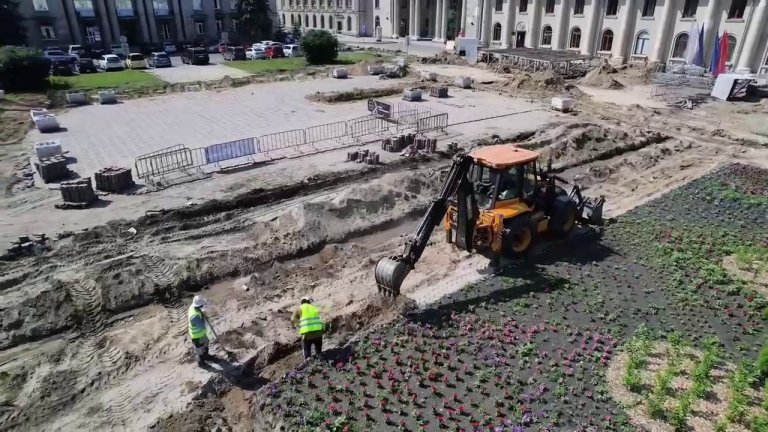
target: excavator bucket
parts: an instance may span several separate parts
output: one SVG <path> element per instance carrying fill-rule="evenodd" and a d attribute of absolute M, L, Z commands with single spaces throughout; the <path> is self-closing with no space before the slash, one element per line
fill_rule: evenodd
<path fill-rule="evenodd" d="M 582 196 L 580 188 L 578 186 L 574 186 L 569 195 L 570 199 L 576 203 L 578 220 L 582 223 L 593 225 L 603 225 L 603 219 L 602 214 L 605 201 L 605 197 L 601 196 L 598 198 L 585 198 Z"/>
<path fill-rule="evenodd" d="M 377 263 L 375 269 L 375 280 L 380 293 L 392 296 L 398 296 L 400 293 L 400 288 L 406 276 L 408 275 L 412 268 L 405 260 L 402 256 L 382 257 Z"/>

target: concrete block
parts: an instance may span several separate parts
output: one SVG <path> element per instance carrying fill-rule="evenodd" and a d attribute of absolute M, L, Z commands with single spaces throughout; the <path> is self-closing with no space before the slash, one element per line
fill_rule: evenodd
<path fill-rule="evenodd" d="M 368 73 L 371 75 L 379 75 L 384 73 L 385 69 L 384 65 L 369 65 L 368 68 Z"/>
<path fill-rule="evenodd" d="M 114 90 L 106 90 L 98 92 L 98 99 L 100 104 L 113 104 L 117 103 L 117 98 L 116 94 Z"/>
<path fill-rule="evenodd" d="M 444 86 L 435 86 L 430 88 L 430 96 L 438 98 L 444 98 L 448 97 L 448 88 Z"/>
<path fill-rule="evenodd" d="M 88 103 L 87 97 L 84 92 L 70 92 L 66 94 L 66 99 L 68 104 L 77 105 L 84 105 Z"/>
<path fill-rule="evenodd" d="M 403 94 L 403 99 L 407 101 L 421 101 L 422 99 L 422 93 L 420 89 L 411 88 L 409 89 L 404 89 Z"/>
<path fill-rule="evenodd" d="M 344 79 L 348 77 L 348 70 L 345 68 L 334 68 L 332 72 L 332 76 L 335 78 L 340 79 Z"/>
<path fill-rule="evenodd" d="M 59 140 L 53 140 L 49 141 L 39 142 L 34 144 L 34 148 L 35 154 L 38 159 L 49 158 L 55 156 L 59 156 L 63 154 L 60 142 Z"/>
<path fill-rule="evenodd" d="M 551 100 L 551 109 L 563 112 L 568 112 L 572 109 L 573 105 L 573 99 L 569 97 L 553 97 Z"/>
<path fill-rule="evenodd" d="M 469 77 L 457 77 L 454 83 L 457 87 L 466 89 L 471 88 L 472 83 L 472 79 Z"/>

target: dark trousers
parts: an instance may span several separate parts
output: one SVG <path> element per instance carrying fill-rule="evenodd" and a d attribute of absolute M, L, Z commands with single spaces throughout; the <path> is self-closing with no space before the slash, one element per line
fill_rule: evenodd
<path fill-rule="evenodd" d="M 322 351 L 322 337 L 312 339 L 302 339 L 302 343 L 304 358 L 307 359 L 311 357 L 311 349 L 314 344 L 315 350 L 315 355 L 320 355 Z"/>

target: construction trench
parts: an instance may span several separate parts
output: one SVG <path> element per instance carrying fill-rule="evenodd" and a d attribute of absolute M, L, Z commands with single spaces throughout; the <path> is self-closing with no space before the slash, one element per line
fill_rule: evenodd
<path fill-rule="evenodd" d="M 252 191 L 228 200 L 216 200 L 132 220 L 118 220 L 60 239 L 49 253 L 0 263 L 0 318 L 0 429 L 10 430 L 253 430 L 251 418 L 257 395 L 253 392 L 302 363 L 299 339 L 289 320 L 301 296 L 312 296 L 329 328 L 324 345 L 332 352 L 372 327 L 386 323 L 404 311 L 423 307 L 479 279 L 491 276 L 487 259 L 444 246 L 442 230 L 436 229 L 421 261 L 402 286 L 403 296 L 394 299 L 378 296 L 372 269 L 379 258 L 398 253 L 439 189 L 452 155 L 441 151 L 431 157 L 401 161 L 346 173 L 318 176 L 298 185 Z M 676 137 L 618 122 L 609 126 L 604 123 L 563 121 L 513 137 L 523 146 L 542 152 L 542 162 L 551 157 L 555 171 L 583 186 L 590 196 L 606 195 L 606 216 L 614 217 L 727 161 L 768 161 L 764 148 Z M 223 359 L 203 373 L 196 365 L 187 333 L 186 310 L 193 295 L 203 295 L 210 303 L 206 310 L 218 336 L 211 349 Z M 464 148 L 506 141 L 507 137 L 458 144 Z M 546 253 L 547 238 L 536 253 Z"/>

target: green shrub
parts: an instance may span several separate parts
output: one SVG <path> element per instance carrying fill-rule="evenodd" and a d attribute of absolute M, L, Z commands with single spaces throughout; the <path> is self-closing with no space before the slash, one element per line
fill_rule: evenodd
<path fill-rule="evenodd" d="M 329 32 L 325 30 L 308 30 L 301 40 L 301 50 L 304 54 L 308 63 L 313 65 L 326 64 L 334 62 L 338 55 L 338 40 Z"/>
<path fill-rule="evenodd" d="M 0 47 L 0 87 L 6 90 L 38 90 L 45 89 L 48 84 L 48 77 L 50 73 L 50 61 L 44 57 L 41 52 L 35 49 L 23 47 L 5 46 L 7 47 Z"/>
<path fill-rule="evenodd" d="M 768 378 L 768 344 L 766 344 L 761 350 L 758 356 L 757 360 L 756 365 L 760 378 L 764 379 Z"/>

